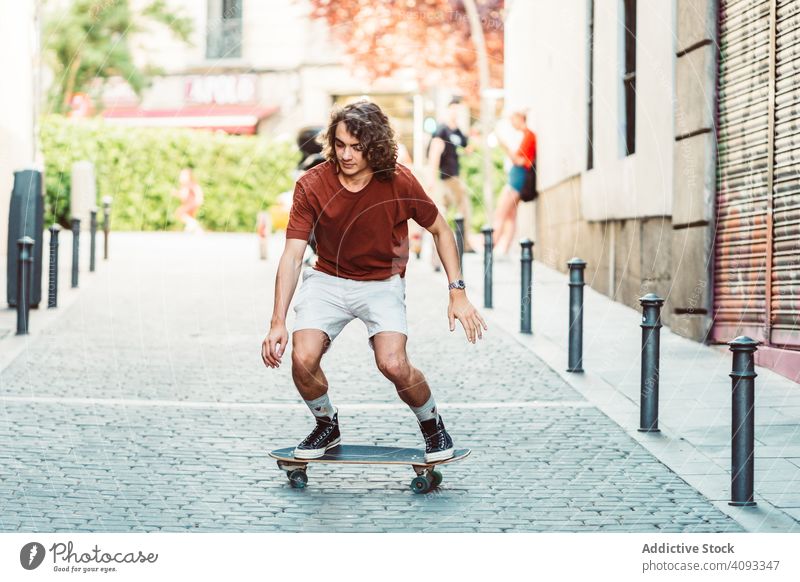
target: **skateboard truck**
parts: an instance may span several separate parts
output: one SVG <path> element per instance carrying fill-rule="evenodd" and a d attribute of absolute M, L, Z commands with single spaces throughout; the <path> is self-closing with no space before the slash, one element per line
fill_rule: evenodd
<path fill-rule="evenodd" d="M 434 465 L 412 465 L 413 469 L 418 476 L 411 481 L 411 489 L 416 493 L 425 493 L 439 486 L 443 479 L 442 473 L 434 468 Z"/>
<path fill-rule="evenodd" d="M 278 460 L 277 464 L 280 469 L 285 471 L 289 480 L 291 487 L 300 489 L 305 488 L 308 482 L 307 472 L 307 463 L 297 463 L 282 461 Z"/>

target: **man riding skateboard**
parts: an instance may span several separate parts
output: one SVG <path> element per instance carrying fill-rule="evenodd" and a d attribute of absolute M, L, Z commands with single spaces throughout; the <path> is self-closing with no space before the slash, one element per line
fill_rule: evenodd
<path fill-rule="evenodd" d="M 470 343 L 476 343 L 488 326 L 466 296 L 454 236 L 446 221 L 408 169 L 397 163 L 397 145 L 387 117 L 375 103 L 361 101 L 333 111 L 328 129 L 323 137 L 325 162 L 308 171 L 297 181 L 286 236 L 286 244 L 276 275 L 274 307 L 269 331 L 262 344 L 262 359 L 267 367 L 278 368 L 288 342 L 286 315 L 301 272 L 304 250 L 312 233 L 316 236 L 318 259 L 314 268 L 305 270 L 294 308 L 296 317 L 292 338 L 292 376 L 299 393 L 316 419 L 316 428 L 294 449 L 296 459 L 317 459 L 340 442 L 338 412 L 328 397 L 328 382 L 319 364 L 324 353 L 349 321 L 357 318 L 365 323 L 378 368 L 396 387 L 399 396 L 415 413 L 425 440 L 425 462 L 439 461 L 452 457 L 454 449 L 424 375 L 411 365 L 406 352 L 407 332 L 404 275 L 409 253 L 407 220 L 413 219 L 432 234 L 449 281 L 449 327 L 452 332 L 458 318 Z"/>

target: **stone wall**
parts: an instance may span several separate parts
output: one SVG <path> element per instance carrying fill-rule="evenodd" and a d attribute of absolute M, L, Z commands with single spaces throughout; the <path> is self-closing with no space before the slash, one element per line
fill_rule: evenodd
<path fill-rule="evenodd" d="M 712 277 L 713 255 L 713 225 L 715 202 L 715 130 L 717 52 L 716 45 L 716 3 L 711 0 L 677 0 L 677 25 L 675 87 L 675 125 L 672 260 L 673 284 L 666 306 L 678 333 L 699 340 L 705 340 L 711 325 L 713 281 Z"/>

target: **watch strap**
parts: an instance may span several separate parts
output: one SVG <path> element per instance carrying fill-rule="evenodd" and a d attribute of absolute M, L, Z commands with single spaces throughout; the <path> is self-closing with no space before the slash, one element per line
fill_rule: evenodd
<path fill-rule="evenodd" d="M 448 286 L 448 290 L 459 289 L 465 289 L 465 284 L 463 280 L 460 279 L 450 283 Z"/>

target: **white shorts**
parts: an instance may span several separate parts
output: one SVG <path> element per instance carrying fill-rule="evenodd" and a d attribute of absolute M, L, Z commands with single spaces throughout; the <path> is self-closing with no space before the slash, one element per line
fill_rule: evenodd
<path fill-rule="evenodd" d="M 332 342 L 349 322 L 357 318 L 364 322 L 367 328 L 370 346 L 374 349 L 372 339 L 376 333 L 390 331 L 402 333 L 407 336 L 407 326 L 405 297 L 406 283 L 404 278 L 397 274 L 385 280 L 369 281 L 352 280 L 333 276 L 308 267 L 303 273 L 301 285 L 295 297 L 294 310 L 296 315 L 294 331 L 305 329 L 318 329 L 326 333 Z"/>

